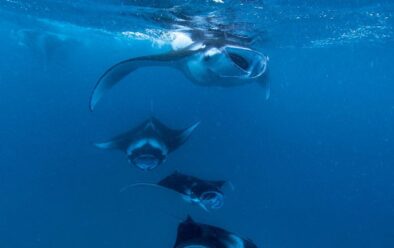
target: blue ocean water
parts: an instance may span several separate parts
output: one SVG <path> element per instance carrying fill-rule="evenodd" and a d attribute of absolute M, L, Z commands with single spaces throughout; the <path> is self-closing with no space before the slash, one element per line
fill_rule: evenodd
<path fill-rule="evenodd" d="M 394 73 L 392 62 L 394 56 L 393 3 L 389 1 L 286 1 L 278 0 L 256 1 L 136 1 L 86 0 L 74 1 L 46 0 L 38 1 L 8 0 L 0 1 L 0 115 L 0 248 L 33 247 L 173 247 L 177 225 L 190 213 L 197 221 L 223 227 L 251 239 L 261 248 L 300 247 L 394 247 Z M 185 26 L 207 30 L 225 30 L 239 35 L 258 38 L 251 46 L 269 56 L 269 79 L 272 96 L 266 101 L 259 86 L 253 85 L 231 88 L 201 87 L 193 84 L 178 71 L 170 68 L 144 68 L 129 76 L 104 97 L 93 113 L 89 111 L 88 103 L 91 92 L 99 76 L 112 64 L 131 57 L 169 51 L 171 38 L 168 32 L 175 26 Z M 171 127 L 183 128 L 197 121 L 201 123 L 186 144 L 170 156 L 167 162 L 149 173 L 130 166 L 123 154 L 99 150 L 91 144 L 107 139 L 136 125 L 153 114 Z M 223 209 L 208 212 L 187 203 L 172 193 L 150 188 L 121 191 L 123 187 L 135 182 L 154 182 L 177 170 L 204 178 L 229 180 L 235 188 L 227 190 Z"/>

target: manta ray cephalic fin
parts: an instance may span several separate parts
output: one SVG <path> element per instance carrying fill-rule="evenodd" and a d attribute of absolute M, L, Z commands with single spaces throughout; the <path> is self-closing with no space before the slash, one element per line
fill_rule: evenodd
<path fill-rule="evenodd" d="M 269 100 L 271 92 L 270 85 L 269 72 L 268 70 L 261 76 L 263 77 L 259 79 L 259 85 L 263 88 L 265 95 L 264 94 L 265 100 Z"/>

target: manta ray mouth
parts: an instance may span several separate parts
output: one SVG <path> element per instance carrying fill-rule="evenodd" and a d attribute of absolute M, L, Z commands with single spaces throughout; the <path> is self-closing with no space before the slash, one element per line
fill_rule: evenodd
<path fill-rule="evenodd" d="M 232 61 L 237 65 L 244 70 L 246 70 L 248 69 L 250 64 L 249 63 L 245 58 L 235 53 L 230 53 L 232 52 L 228 53 L 229 56 Z"/>
<path fill-rule="evenodd" d="M 268 59 L 268 57 L 261 53 L 251 49 L 242 47 L 234 46 L 225 46 L 224 50 L 228 57 L 231 61 L 238 69 L 240 74 L 244 78 L 256 78 L 262 75 L 266 70 Z"/>
<path fill-rule="evenodd" d="M 215 191 L 207 191 L 203 193 L 202 193 L 200 197 L 199 198 L 201 204 L 208 209 L 218 209 L 224 206 L 224 196 L 221 192 Z"/>
<path fill-rule="evenodd" d="M 193 239 L 195 240 L 184 241 L 186 242 L 182 243 L 175 247 L 173 248 L 208 248 L 212 247 L 212 246 L 209 241 L 207 242 L 206 240 L 200 239 Z"/>
<path fill-rule="evenodd" d="M 133 159 L 132 162 L 133 164 L 143 170 L 150 170 L 155 168 L 162 162 L 158 158 L 149 154 L 145 154 L 147 155 L 142 155 Z"/>
<path fill-rule="evenodd" d="M 151 170 L 155 168 L 165 161 L 166 157 L 166 156 L 161 149 L 154 148 L 150 146 L 145 146 L 132 151 L 132 152 L 129 156 L 129 160 L 132 164 L 141 169 L 145 171 Z"/>

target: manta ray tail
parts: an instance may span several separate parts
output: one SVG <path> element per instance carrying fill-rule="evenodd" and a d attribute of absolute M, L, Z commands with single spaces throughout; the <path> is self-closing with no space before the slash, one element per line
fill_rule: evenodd
<path fill-rule="evenodd" d="M 90 98 L 90 110 L 92 111 L 97 103 L 107 91 L 108 91 L 116 84 L 129 74 L 134 71 L 138 69 L 143 67 L 162 66 L 171 66 L 168 62 L 175 61 L 187 55 L 187 53 L 183 52 L 171 52 L 169 53 L 138 57 L 125 60 L 118 63 L 109 68 L 98 80 Z"/>

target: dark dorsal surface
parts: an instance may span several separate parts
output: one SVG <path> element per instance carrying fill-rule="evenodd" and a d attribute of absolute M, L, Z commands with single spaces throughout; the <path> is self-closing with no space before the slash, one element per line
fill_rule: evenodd
<path fill-rule="evenodd" d="M 110 141 L 102 143 L 96 144 L 98 147 L 106 149 L 115 149 L 126 150 L 132 142 L 134 142 L 137 140 L 147 138 L 154 138 L 164 143 L 167 147 L 170 152 L 176 149 L 184 143 L 189 137 L 194 129 L 198 126 L 199 122 L 196 123 L 190 127 L 185 129 L 172 129 L 168 127 L 162 123 L 156 118 L 153 117 L 146 120 L 140 124 L 136 127 L 124 133 L 114 137 Z"/>
<path fill-rule="evenodd" d="M 181 194 L 187 195 L 188 191 L 192 192 L 195 196 L 199 197 L 202 193 L 210 191 L 216 191 L 222 193 L 221 189 L 226 182 L 227 181 L 213 181 L 203 180 L 196 177 L 180 173 L 177 171 L 172 174 L 166 177 L 159 182 L 158 185 L 162 186 L 175 191 Z"/>
<path fill-rule="evenodd" d="M 96 143 L 96 146 L 100 148 L 107 149 L 113 149 L 126 150 L 130 144 L 131 143 L 138 137 L 141 137 L 141 133 L 146 127 L 149 120 L 141 123 L 134 128 L 133 128 L 126 132 L 116 136 L 109 140 L 110 141 L 100 143 Z"/>
<path fill-rule="evenodd" d="M 194 130 L 199 124 L 199 122 L 198 122 L 187 128 L 183 129 L 172 129 L 168 127 L 162 123 L 156 118 L 152 118 L 151 121 L 156 131 L 163 140 L 167 146 L 170 152 L 176 149 L 183 144 L 184 144 Z"/>
<path fill-rule="evenodd" d="M 174 248 L 182 248 L 190 246 L 202 246 L 212 248 L 229 248 L 233 247 L 242 248 L 257 248 L 257 246 L 251 241 L 241 237 L 222 228 L 210 225 L 198 223 L 193 220 L 189 215 L 186 220 L 179 224 L 177 232 L 177 236 Z"/>

